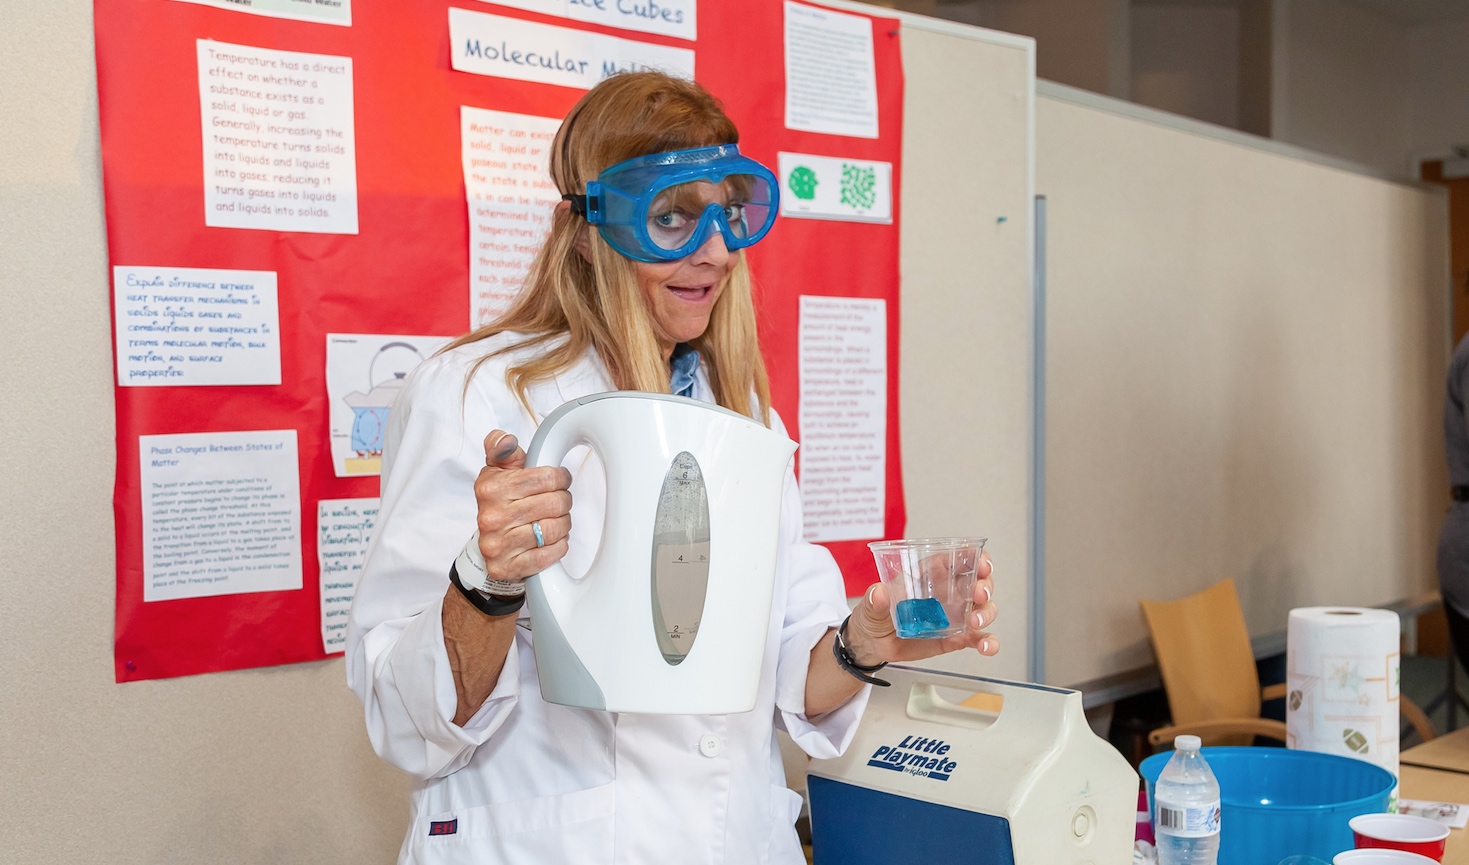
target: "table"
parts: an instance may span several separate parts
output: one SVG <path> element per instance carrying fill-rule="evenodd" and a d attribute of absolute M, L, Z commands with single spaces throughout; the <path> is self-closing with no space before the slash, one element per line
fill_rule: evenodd
<path fill-rule="evenodd" d="M 1469 804 L 1469 727 L 1443 736 L 1403 752 L 1400 758 L 1400 796 L 1405 798 Z M 1444 865 L 1469 865 L 1469 829 L 1451 830 L 1443 860 Z"/>
<path fill-rule="evenodd" d="M 1400 758 L 1400 762 L 1427 768 L 1469 773 L 1469 727 L 1439 737 L 1403 752 Z"/>
<path fill-rule="evenodd" d="M 1400 796 L 1413 799 L 1461 803 L 1469 803 L 1469 774 L 1423 768 L 1409 765 L 1402 765 L 1400 769 Z M 1444 865 L 1469 865 L 1469 829 L 1450 830 L 1443 861 Z"/>

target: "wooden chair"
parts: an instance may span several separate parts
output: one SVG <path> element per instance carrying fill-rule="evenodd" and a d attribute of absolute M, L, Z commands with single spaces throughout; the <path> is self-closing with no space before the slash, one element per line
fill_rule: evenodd
<path fill-rule="evenodd" d="M 1207 589 L 1176 601 L 1140 601 L 1167 696 L 1173 724 L 1150 732 L 1148 741 L 1155 746 L 1170 742 L 1177 734 L 1200 735 L 1205 745 L 1251 745 L 1256 735 L 1286 742 L 1286 724 L 1260 717 L 1261 701 L 1286 697 L 1285 683 L 1261 689 L 1247 627 L 1232 579 L 1226 579 Z M 1437 735 L 1425 713 L 1406 697 L 1400 695 L 1400 714 L 1426 742 Z"/>

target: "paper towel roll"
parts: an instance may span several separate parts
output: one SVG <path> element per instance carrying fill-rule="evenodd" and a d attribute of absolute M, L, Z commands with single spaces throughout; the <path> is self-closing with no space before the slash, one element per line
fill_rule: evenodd
<path fill-rule="evenodd" d="M 1400 622 L 1397 613 L 1378 609 L 1342 607 L 1308 607 L 1290 611 L 1287 640 L 1287 747 L 1358 758 L 1382 766 L 1397 776 L 1399 768 L 1399 716 Z"/>

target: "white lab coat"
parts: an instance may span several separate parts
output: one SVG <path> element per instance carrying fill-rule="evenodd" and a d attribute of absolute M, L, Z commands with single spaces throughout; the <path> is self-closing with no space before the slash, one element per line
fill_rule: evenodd
<path fill-rule="evenodd" d="M 810 650 L 847 612 L 840 574 L 826 549 L 803 541 L 800 499 L 793 472 L 787 470 L 774 595 L 757 707 L 751 712 L 725 716 L 621 715 L 549 704 L 541 700 L 529 629 L 521 627 L 493 693 L 463 729 L 454 725 L 455 689 L 442 636 L 441 609 L 449 567 L 476 525 L 473 481 L 484 463 L 483 439 L 493 428 L 508 430 L 528 446 L 538 420 L 569 399 L 612 389 L 599 360 L 590 356 L 558 379 L 532 387 L 529 396 L 536 418 L 525 412 L 504 380 L 506 369 L 520 353 L 486 361 L 464 389 L 469 368 L 490 349 L 513 341 L 506 334 L 430 358 L 412 373 L 395 404 L 386 437 L 379 522 L 351 612 L 346 659 L 350 687 L 364 703 L 370 742 L 381 757 L 415 777 L 410 828 L 398 861 L 423 865 L 478 863 L 613 865 L 678 862 L 682 865 L 793 865 L 804 862 L 793 827 L 801 799 L 786 787 L 774 731 L 778 724 L 814 757 L 837 757 L 851 740 L 866 704 L 867 690 L 815 722 L 804 716 L 804 690 Z M 583 573 L 604 519 L 601 468 L 585 456 L 573 479 L 573 532 L 567 570 Z M 707 378 L 701 374 L 695 396 L 712 399 Z"/>

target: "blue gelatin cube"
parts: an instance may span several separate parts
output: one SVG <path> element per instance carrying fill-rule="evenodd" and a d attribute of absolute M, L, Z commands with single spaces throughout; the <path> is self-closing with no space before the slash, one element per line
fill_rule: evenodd
<path fill-rule="evenodd" d="M 902 638 L 918 637 L 947 629 L 950 624 L 940 601 L 934 598 L 908 599 L 899 601 L 896 607 L 898 636 Z"/>

